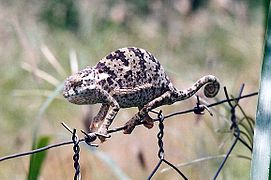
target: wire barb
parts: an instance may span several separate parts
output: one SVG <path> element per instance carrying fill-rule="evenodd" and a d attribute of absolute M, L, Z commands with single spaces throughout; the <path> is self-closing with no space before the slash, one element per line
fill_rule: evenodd
<path fill-rule="evenodd" d="M 67 130 L 71 133 L 73 133 L 72 129 L 67 125 L 63 122 L 61 122 L 61 125 Z"/>
<path fill-rule="evenodd" d="M 205 105 L 200 103 L 200 100 L 198 95 L 197 97 L 197 101 L 196 106 L 195 106 L 193 111 L 194 111 L 195 114 L 200 115 L 204 115 L 204 110 L 208 110 L 207 111 L 211 116 L 213 116 L 213 114 L 209 108 L 207 108 L 209 107 Z"/>
<path fill-rule="evenodd" d="M 98 144 L 93 144 L 91 143 L 97 139 L 97 137 L 96 133 L 87 133 L 83 130 L 80 131 L 85 135 L 84 140 L 86 143 L 87 144 L 91 146 L 99 147 L 98 146 Z"/>

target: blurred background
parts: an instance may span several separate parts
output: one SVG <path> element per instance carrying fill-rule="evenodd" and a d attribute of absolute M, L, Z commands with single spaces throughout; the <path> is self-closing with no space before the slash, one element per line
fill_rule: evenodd
<path fill-rule="evenodd" d="M 71 134 L 59 124 L 63 121 L 73 128 L 87 129 L 89 120 L 94 117 L 100 105 L 80 106 L 69 103 L 61 96 L 61 84 L 69 74 L 88 65 L 93 66 L 104 56 L 121 47 L 132 46 L 140 47 L 149 51 L 160 61 L 176 87 L 183 89 L 187 88 L 203 75 L 212 74 L 219 78 L 222 86 L 226 86 L 230 94 L 236 96 L 242 83 L 246 84 L 244 93 L 256 92 L 258 88 L 265 24 L 265 1 L 241 0 L 109 0 L 45 0 L 38 1 L 30 0 L 0 0 L 0 135 L 1 139 L 0 156 L 30 150 L 34 141 L 46 136 L 49 144 L 71 139 Z M 230 114 L 227 104 L 212 108 L 213 118 L 207 112 L 204 117 L 189 114 L 173 117 L 165 121 L 165 132 L 164 143 L 166 159 L 174 164 L 189 163 L 179 169 L 190 179 L 212 179 L 224 155 L 233 141 L 233 136 L 230 130 Z M 158 129 L 157 124 L 151 130 L 141 127 L 136 128 L 131 135 L 115 134 L 98 148 L 92 149 L 82 144 L 80 158 L 80 162 L 83 179 L 146 179 L 158 161 L 158 148 L 156 136 Z M 74 173 L 72 157 L 72 145 L 47 151 L 47 155 L 42 164 L 39 174 L 40 179 L 71 179 Z M 238 143 L 218 179 L 249 179 L 251 152 L 241 144 Z M 0 179 L 29 179 L 29 156 L 0 163 Z M 255 118 L 257 98 L 253 97 L 241 101 L 244 113 L 238 110 L 238 118 L 241 119 L 245 116 Z M 195 107 L 196 99 L 192 99 L 159 108 L 166 114 Z M 121 126 L 137 112 L 136 108 L 120 110 L 111 127 Z M 173 170 L 156 174 L 155 179 L 181 179 Z M 224 98 L 222 90 L 216 99 L 205 99 L 208 104 Z M 248 131 L 249 137 L 245 140 L 250 142 L 253 133 Z M 203 157 L 203 161 L 193 163 L 193 161 Z M 164 163 L 160 170 L 167 167 Z"/>

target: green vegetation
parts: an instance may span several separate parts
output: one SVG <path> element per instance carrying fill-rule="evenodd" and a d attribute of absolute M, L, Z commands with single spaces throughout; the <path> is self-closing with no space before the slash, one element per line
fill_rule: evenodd
<path fill-rule="evenodd" d="M 46 157 L 47 153 L 48 152 L 44 151 L 43 152 L 36 154 L 31 155 L 30 160 L 28 176 L 28 180 L 31 180 L 38 179 L 42 166 Z M 43 136 L 38 139 L 37 146 L 33 146 L 33 149 L 35 149 L 43 147 L 48 145 L 50 140 L 50 137 L 48 136 Z"/>

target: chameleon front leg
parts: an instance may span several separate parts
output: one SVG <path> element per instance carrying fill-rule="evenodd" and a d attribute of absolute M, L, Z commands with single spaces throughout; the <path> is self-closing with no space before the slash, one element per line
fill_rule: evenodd
<path fill-rule="evenodd" d="M 106 115 L 108 112 L 110 105 L 108 104 L 102 104 L 98 113 L 93 119 L 89 127 L 90 131 L 91 132 L 95 132 L 100 125 L 101 123 L 105 119 Z"/>
<path fill-rule="evenodd" d="M 166 92 L 160 96 L 154 99 L 147 104 L 132 118 L 127 122 L 126 121 L 124 132 L 122 133 L 126 134 L 130 134 L 138 123 L 140 123 L 140 120 L 144 118 L 147 114 L 149 111 L 162 105 L 169 104 L 171 104 L 171 91 L 168 91 Z"/>
<path fill-rule="evenodd" d="M 103 122 L 99 128 L 97 132 L 98 134 L 99 139 L 103 142 L 105 141 L 105 137 L 107 136 L 108 132 L 107 132 L 109 127 L 112 123 L 114 119 L 120 108 L 120 107 L 117 101 L 109 94 L 106 91 L 102 90 L 101 91 L 101 92 L 104 96 L 106 98 L 106 102 L 108 102 L 108 106 L 111 106 L 111 108 L 107 113 Z"/>

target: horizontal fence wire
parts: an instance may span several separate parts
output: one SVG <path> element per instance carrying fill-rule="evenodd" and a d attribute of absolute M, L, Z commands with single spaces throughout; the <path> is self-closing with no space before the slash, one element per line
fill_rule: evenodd
<path fill-rule="evenodd" d="M 226 98 L 220 101 L 207 105 L 201 105 L 198 96 L 197 99 L 197 103 L 195 107 L 187 110 L 171 113 L 166 115 L 162 115 L 162 111 L 158 112 L 153 110 L 151 112 L 157 115 L 157 118 L 153 121 L 159 121 L 159 128 L 158 139 L 159 151 L 158 156 L 160 160 L 155 168 L 150 175 L 148 179 L 150 179 L 156 172 L 162 162 L 163 162 L 170 166 L 175 170 L 181 175 L 183 179 L 187 179 L 184 174 L 180 171 L 171 163 L 164 159 L 164 155 L 163 144 L 161 132 L 163 136 L 163 122 L 167 119 L 171 117 L 191 113 L 202 114 L 204 110 L 210 111 L 208 108 L 220 105 L 226 103 L 230 106 L 231 110 L 231 123 L 232 121 L 231 129 L 235 129 L 234 130 L 233 134 L 236 138 L 227 153 L 214 177 L 216 179 L 224 165 L 232 150 L 236 144 L 238 140 L 252 152 L 252 147 L 249 146 L 245 141 L 240 138 L 240 130 L 236 122 L 235 109 L 237 107 L 239 100 L 243 99 L 258 95 L 258 92 L 250 93 L 242 96 L 244 85 L 242 85 L 238 98 L 229 98 L 226 88 L 224 87 L 225 96 Z M 74 179 L 81 179 L 80 175 L 79 152 L 80 150 L 79 143 L 84 142 L 91 146 L 98 147 L 98 145 L 91 143 L 101 134 L 91 133 L 87 133 L 82 130 L 80 131 L 84 134 L 84 138 L 79 138 L 76 133 L 76 129 L 72 130 L 64 123 L 61 124 L 72 134 L 72 140 L 57 143 L 46 146 L 33 150 L 4 156 L 0 158 L 0 162 L 20 157 L 26 156 L 37 153 L 54 148 L 62 146 L 69 145 L 73 144 L 74 153 L 75 153 L 73 157 L 74 161 L 75 174 Z M 108 130 L 108 134 L 112 134 L 125 129 L 125 126 L 122 126 L 114 128 Z M 143 124 L 143 121 L 135 125 L 139 126 Z M 233 106 L 232 102 L 236 103 Z M 109 135 L 104 138 L 110 137 Z"/>
<path fill-rule="evenodd" d="M 53 144 L 37 149 L 20 153 L 4 156 L 0 158 L 0 162 L 3 161 L 7 160 L 24 156 L 26 156 L 37 153 L 54 148 L 61 146 L 63 146 L 73 144 L 73 141 L 69 140 L 70 141 L 66 141 Z M 190 109 L 172 113 L 164 116 L 165 120 L 171 117 L 179 115 L 186 114 L 194 112 L 194 108 Z M 218 101 L 218 102 L 207 105 L 208 108 L 213 107 L 221 104 L 226 103 L 229 101 L 235 101 L 239 98 L 231 98 L 229 100 L 225 99 L 225 100 Z M 113 128 L 108 130 L 108 134 L 111 134 L 119 131 L 124 130 L 125 126 L 119 126 L 121 127 Z M 242 99 L 258 95 L 258 92 L 253 92 L 255 93 L 250 93 L 242 96 L 238 99 Z M 79 138 L 79 142 L 85 142 L 85 138 L 81 138 L 80 140 Z M 135 126 L 143 125 L 142 124 L 144 123 L 140 123 Z M 157 112 L 156 111 L 152 111 L 152 112 L 157 114 Z M 154 119 L 154 121 L 158 121 L 158 119 Z"/>

